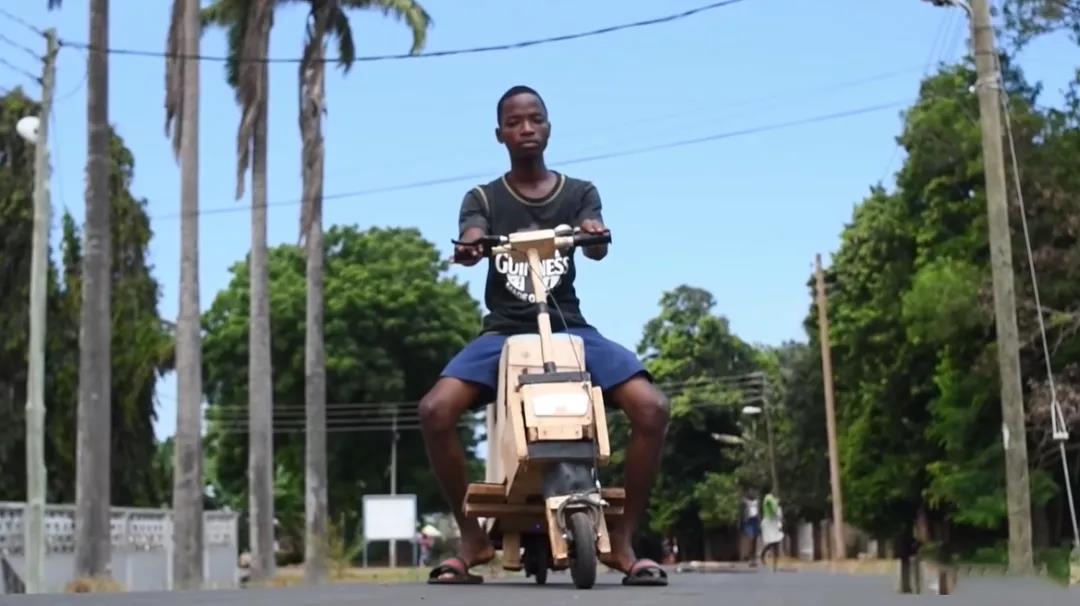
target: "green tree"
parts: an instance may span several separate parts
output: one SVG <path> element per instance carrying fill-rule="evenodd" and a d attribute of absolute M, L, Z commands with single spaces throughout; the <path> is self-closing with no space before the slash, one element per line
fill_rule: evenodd
<path fill-rule="evenodd" d="M 657 536 L 677 536 L 683 554 L 690 558 L 707 550 L 704 529 L 724 526 L 730 518 L 730 488 L 734 479 L 760 485 L 761 477 L 746 477 L 745 451 L 724 445 L 713 436 L 742 434 L 739 418 L 740 406 L 752 395 L 745 375 L 758 369 L 756 350 L 731 332 L 726 318 L 713 314 L 715 298 L 705 290 L 684 285 L 664 293 L 661 298 L 659 315 L 647 323 L 638 350 L 654 379 L 666 392 L 670 400 L 671 418 L 660 471 L 647 513 L 649 530 L 642 539 L 655 545 Z M 624 414 L 609 416 L 612 439 L 612 468 L 604 471 L 609 484 L 621 484 L 623 454 L 629 430 Z"/>
<path fill-rule="evenodd" d="M 120 139 L 112 132 L 108 179 L 113 237 L 112 309 L 112 350 L 118 353 L 113 357 L 110 454 L 111 464 L 111 503 L 120 506 L 155 506 L 161 503 L 160 485 L 151 461 L 157 447 L 153 430 L 155 381 L 172 366 L 172 338 L 156 310 L 160 290 L 147 259 L 150 230 L 145 200 L 136 199 L 129 190 L 134 173 L 134 159 Z M 9 471 L 0 478 L 0 500 L 25 499 L 25 405 L 27 328 L 32 177 L 32 151 L 15 135 L 13 125 L 18 118 L 36 112 L 36 105 L 16 89 L 0 100 L 0 218 L 0 229 L 7 235 L 0 247 L 0 370 L 0 468 Z M 77 459 L 76 430 L 79 359 L 79 324 L 83 247 L 75 220 L 66 212 L 62 214 L 61 267 L 50 262 L 46 354 L 46 454 L 49 502 L 74 502 Z"/>
<path fill-rule="evenodd" d="M 1008 34 L 1017 48 L 1024 46 L 1036 37 L 1060 30 L 1068 30 L 1075 41 L 1080 42 L 1080 1 L 1074 0 L 1005 0 L 1003 4 L 1004 24 Z"/>
<path fill-rule="evenodd" d="M 325 245 L 326 283 L 327 400 L 332 403 L 328 439 L 329 510 L 334 518 L 345 517 L 348 537 L 356 532 L 361 494 L 389 491 L 390 418 L 396 408 L 403 428 L 398 445 L 399 491 L 418 493 L 422 511 L 440 511 L 444 504 L 430 473 L 416 421 L 415 404 L 342 406 L 347 403 L 416 402 L 428 390 L 447 361 L 474 336 L 480 321 L 480 309 L 462 284 L 443 275 L 447 267 L 434 246 L 412 229 L 369 229 L 335 226 L 328 231 Z M 273 360 L 275 368 L 274 398 L 283 404 L 276 410 L 274 463 L 279 475 L 276 507 L 289 543 L 302 550 L 304 521 L 303 488 L 304 450 L 303 431 L 306 258 L 297 246 L 279 246 L 271 250 L 270 265 L 272 292 L 271 318 L 275 329 Z M 208 474 L 223 501 L 242 511 L 246 497 L 246 384 L 235 380 L 246 369 L 248 283 L 246 262 L 233 266 L 230 287 L 219 293 L 204 316 L 204 365 L 206 396 L 211 405 L 208 437 Z M 475 442 L 471 428 L 463 428 L 463 440 L 470 452 Z"/>
<path fill-rule="evenodd" d="M 852 522 L 880 535 L 909 539 L 915 516 L 926 515 L 935 541 L 950 537 L 957 547 L 1003 537 L 1005 520 L 1004 473 L 997 372 L 977 99 L 969 87 L 976 77 L 969 64 L 944 68 L 923 83 L 918 101 L 906 113 L 900 142 L 909 153 L 891 193 L 878 188 L 857 208 L 828 273 L 833 346 L 846 508 Z M 1075 203 L 1080 184 L 1070 166 L 1080 150 L 1074 92 L 1066 110 L 1041 112 L 1035 109 L 1037 91 L 1004 59 L 1004 70 L 1036 263 L 1048 326 L 1055 377 L 1065 393 L 1073 393 L 1079 329 Z M 1019 212 L 1014 204 L 1012 211 L 1022 366 L 1029 406 L 1030 439 L 1034 449 L 1032 477 L 1033 504 L 1045 519 L 1047 507 L 1060 500 L 1060 464 L 1049 456 L 1045 361 L 1042 354 Z M 1046 536 L 1059 536 L 1062 516 L 1045 520 Z"/>

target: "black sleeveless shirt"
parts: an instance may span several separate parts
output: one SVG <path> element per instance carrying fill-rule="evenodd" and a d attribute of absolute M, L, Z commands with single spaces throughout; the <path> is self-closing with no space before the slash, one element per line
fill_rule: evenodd
<path fill-rule="evenodd" d="M 490 235 L 506 235 L 520 231 L 554 228 L 562 223 L 576 228 L 586 219 L 602 220 L 600 196 L 592 183 L 557 173 L 556 185 L 550 194 L 542 198 L 530 198 L 515 190 L 504 176 L 487 184 L 478 186 L 467 192 L 462 203 L 459 218 L 460 234 L 471 227 L 479 227 Z M 528 264 L 523 261 L 516 262 L 506 255 L 498 255 L 489 260 L 484 302 L 490 312 L 483 319 L 483 333 L 516 334 L 537 331 L 536 308 Z M 543 276 L 551 298 L 558 304 L 550 307 L 552 330 L 559 331 L 569 327 L 587 327 L 574 286 L 576 272 L 573 253 L 542 262 Z"/>

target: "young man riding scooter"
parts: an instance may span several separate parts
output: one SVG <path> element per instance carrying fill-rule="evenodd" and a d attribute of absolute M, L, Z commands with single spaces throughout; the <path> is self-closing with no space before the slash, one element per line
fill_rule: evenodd
<path fill-rule="evenodd" d="M 468 484 L 466 460 L 456 431 L 461 415 L 471 408 L 492 400 L 498 384 L 499 357 L 507 336 L 538 331 L 528 266 L 497 256 L 489 261 L 485 298 L 489 313 L 484 319 L 482 333 L 449 362 L 437 383 L 420 402 L 419 413 L 428 456 L 444 495 L 452 509 L 462 536 L 460 556 L 446 560 L 432 571 L 431 583 L 479 582 L 467 569 L 491 561 L 496 552 L 478 522 L 464 515 L 463 502 Z M 624 411 L 632 427 L 626 454 L 624 515 L 617 528 L 611 530 L 612 552 L 602 563 L 627 574 L 624 584 L 666 584 L 666 575 L 655 561 L 636 558 L 631 542 L 658 471 L 669 415 L 667 402 L 633 352 L 605 338 L 584 320 L 573 284 L 576 273 L 573 253 L 544 264 L 545 281 L 555 304 L 551 319 L 553 331 L 577 334 L 584 342 L 586 369 L 606 397 Z M 549 170 L 543 160 L 551 129 L 544 100 L 531 88 L 517 85 L 498 100 L 496 138 L 509 152 L 510 170 L 500 178 L 469 191 L 464 197 L 459 216 L 460 242 L 472 242 L 485 235 L 504 235 L 528 229 L 548 229 L 564 223 L 591 234 L 607 234 L 602 218 L 600 198 L 593 184 Z M 458 262 L 472 267 L 483 257 L 477 246 L 457 245 L 454 253 Z M 596 261 L 606 257 L 606 244 L 584 249 L 585 256 Z"/>

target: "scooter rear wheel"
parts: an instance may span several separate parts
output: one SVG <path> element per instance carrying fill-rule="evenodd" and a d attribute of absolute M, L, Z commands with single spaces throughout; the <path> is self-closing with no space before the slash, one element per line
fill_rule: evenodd
<path fill-rule="evenodd" d="M 550 547 L 549 540 L 546 534 L 544 535 L 530 535 L 526 541 L 525 550 L 525 558 L 526 572 L 527 576 L 533 576 L 536 584 L 541 585 L 546 584 L 548 571 L 550 562 Z"/>
<path fill-rule="evenodd" d="M 597 572 L 597 565 L 596 542 L 597 535 L 594 521 L 588 512 L 579 511 L 573 513 L 570 517 L 569 523 L 573 547 L 571 557 L 571 576 L 576 587 L 580 589 L 591 589 L 595 583 Z"/>

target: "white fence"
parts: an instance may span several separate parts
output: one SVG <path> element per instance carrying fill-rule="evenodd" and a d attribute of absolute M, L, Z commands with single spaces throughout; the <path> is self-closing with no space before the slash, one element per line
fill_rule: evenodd
<path fill-rule="evenodd" d="M 173 524 L 171 511 L 162 509 L 122 508 L 113 507 L 111 513 L 111 576 L 128 591 L 171 590 L 173 586 Z M 204 515 L 204 587 L 213 589 L 238 587 L 240 575 L 238 564 L 238 513 L 208 510 Z M 44 591 L 61 592 L 74 575 L 74 505 L 47 505 L 45 517 L 46 551 L 44 570 Z M 0 502 L 0 556 L 7 560 L 20 578 L 24 578 L 24 525 L 25 503 Z M 12 592 L 12 588 L 5 586 L 4 575 L 0 574 L 0 594 Z"/>

